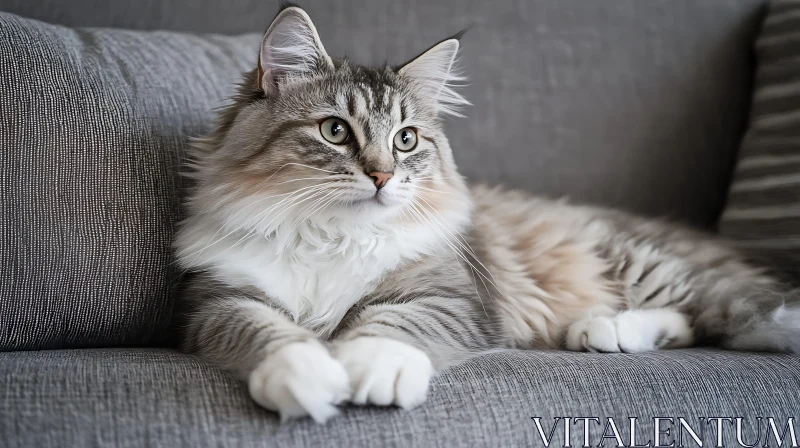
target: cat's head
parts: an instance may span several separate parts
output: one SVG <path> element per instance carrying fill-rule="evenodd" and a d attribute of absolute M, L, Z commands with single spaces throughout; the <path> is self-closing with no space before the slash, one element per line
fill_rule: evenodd
<path fill-rule="evenodd" d="M 427 217 L 466 215 L 470 203 L 464 182 L 457 172 L 442 126 L 442 115 L 458 113 L 458 108 L 469 103 L 452 88 L 461 78 L 453 71 L 459 44 L 458 38 L 446 39 L 399 67 L 366 68 L 330 58 L 307 12 L 295 6 L 285 8 L 277 15 L 262 40 L 256 68 L 248 74 L 233 104 L 222 112 L 218 128 L 210 138 L 199 140 L 194 173 L 198 185 L 189 203 L 195 214 L 215 213 L 229 221 L 226 225 L 260 232 L 305 220 L 334 220 L 368 223 L 398 221 L 415 222 Z"/>

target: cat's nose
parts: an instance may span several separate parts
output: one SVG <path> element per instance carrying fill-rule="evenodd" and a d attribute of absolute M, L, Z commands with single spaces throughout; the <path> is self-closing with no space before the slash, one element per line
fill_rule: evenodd
<path fill-rule="evenodd" d="M 373 179 L 378 190 L 385 186 L 389 179 L 393 178 L 393 173 L 387 172 L 374 171 L 367 174 Z"/>

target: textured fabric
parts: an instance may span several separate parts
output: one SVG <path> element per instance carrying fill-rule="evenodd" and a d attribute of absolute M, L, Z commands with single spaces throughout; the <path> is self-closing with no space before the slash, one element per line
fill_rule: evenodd
<path fill-rule="evenodd" d="M 720 230 L 722 234 L 735 240 L 743 247 L 771 262 L 790 277 L 800 281 L 800 32 L 800 1 L 777 1 L 772 4 L 756 46 L 758 65 L 750 126 L 740 152 L 740 156 L 726 209 L 721 219 Z"/>
<path fill-rule="evenodd" d="M 350 407 L 323 426 L 304 419 L 280 425 L 277 417 L 251 403 L 244 385 L 195 358 L 163 350 L 120 349 L 1 353 L 0 362 L 0 438 L 4 447 L 129 446 L 197 447 L 210 446 L 251 447 L 299 446 L 386 447 L 397 446 L 490 447 L 543 446 L 531 417 L 540 417 L 547 434 L 555 416 L 589 417 L 616 418 L 623 440 L 629 441 L 628 417 L 638 417 L 637 435 L 640 445 L 653 438 L 652 417 L 684 417 L 699 431 L 699 417 L 744 417 L 745 440 L 754 443 L 756 417 L 774 417 L 785 426 L 787 417 L 798 417 L 797 391 L 800 387 L 800 356 L 696 350 L 665 351 L 639 355 L 512 351 L 484 356 L 435 377 L 427 403 L 409 413 L 395 409 Z M 582 446 L 583 432 L 581 423 L 573 425 L 572 446 Z M 736 446 L 733 426 L 725 423 L 725 446 Z M 715 446 L 715 430 L 709 426 L 704 433 L 705 446 Z M 602 427 L 590 426 L 591 446 L 596 446 Z M 563 446 L 563 427 L 557 433 L 553 446 Z M 604 446 L 616 446 L 607 439 Z"/>
<path fill-rule="evenodd" d="M 358 62 L 403 62 L 449 34 L 470 27 L 462 41 L 464 67 L 470 79 L 465 94 L 475 105 L 465 111 L 470 118 L 451 121 L 448 132 L 461 169 L 473 179 L 517 186 L 551 196 L 569 195 L 580 201 L 618 206 L 653 215 L 666 215 L 700 224 L 716 224 L 726 192 L 735 154 L 746 121 L 751 69 L 751 49 L 765 0 L 617 0 L 600 2 L 580 0 L 437 1 L 307 0 L 302 2 L 318 27 L 327 50 L 336 57 L 348 53 Z M 0 0 L 0 9 L 75 26 L 105 26 L 221 32 L 263 31 L 277 11 L 277 0 Z"/>
<path fill-rule="evenodd" d="M 256 35 L 238 38 L 101 30 L 74 31 L 0 13 L 0 205 L 0 350 L 151 343 L 165 332 L 172 307 L 171 279 L 175 277 L 171 246 L 174 225 L 179 216 L 181 182 L 176 172 L 190 136 L 206 130 L 212 108 L 220 105 L 242 70 L 252 63 L 258 43 Z"/>

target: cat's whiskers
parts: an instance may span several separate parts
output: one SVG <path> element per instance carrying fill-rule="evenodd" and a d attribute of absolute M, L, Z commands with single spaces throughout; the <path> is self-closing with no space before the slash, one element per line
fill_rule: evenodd
<path fill-rule="evenodd" d="M 463 260 L 470 266 L 473 279 L 472 283 L 477 295 L 476 295 L 487 318 L 489 318 L 488 312 L 486 310 L 485 306 L 481 297 L 477 290 L 477 285 L 474 279 L 474 272 L 477 272 L 476 268 L 449 242 L 447 238 L 443 235 L 434 227 L 434 228 L 444 239 L 446 244 L 449 246 L 457 260 L 459 256 Z M 418 214 L 419 218 L 417 220 L 419 224 L 423 226 L 425 225 L 424 218 L 421 216 L 419 216 L 419 211 L 412 207 L 415 210 L 408 210 L 414 213 Z M 497 299 L 494 299 L 482 279 L 481 278 L 482 283 L 483 283 L 488 295 L 491 300 L 495 301 Z"/>
<path fill-rule="evenodd" d="M 456 230 L 448 229 L 445 225 L 441 224 L 443 228 L 448 231 L 452 236 L 454 233 L 456 238 L 461 240 L 464 244 L 461 245 L 474 259 L 478 263 L 491 275 L 492 275 L 488 269 L 480 260 L 475 252 L 461 233 Z M 469 262 L 470 268 L 469 270 L 471 278 L 471 282 L 476 292 L 476 296 L 480 298 L 475 275 L 476 268 Z M 421 196 L 417 198 L 423 201 L 440 217 L 444 219 L 440 212 Z M 490 291 L 485 282 L 482 278 L 478 277 L 483 284 L 487 294 L 491 300 L 496 300 L 492 296 Z M 458 253 L 455 249 L 454 252 Z"/>
<path fill-rule="evenodd" d="M 474 257 L 476 262 L 482 266 L 492 278 L 488 277 L 475 267 L 472 262 L 457 249 L 449 238 L 441 232 L 440 228 L 452 235 L 451 231 L 434 217 L 432 215 L 428 209 L 414 199 L 411 200 L 414 204 L 414 209 L 419 213 L 423 213 L 429 217 L 428 222 L 433 225 L 433 227 L 445 240 L 450 247 L 459 254 L 464 261 L 470 265 L 478 274 L 495 287 L 499 294 L 505 299 L 508 299 L 506 297 L 495 281 L 493 275 L 479 259 L 471 248 L 467 249 L 464 245 L 457 241 L 462 250 L 466 251 L 470 255 Z"/>
<path fill-rule="evenodd" d="M 496 299 L 492 296 L 490 291 L 484 280 L 488 281 L 497 289 L 501 296 L 505 297 L 498 285 L 484 274 L 468 259 L 463 255 L 462 250 L 473 256 L 474 259 L 491 275 L 492 275 L 471 250 L 466 248 L 461 244 L 459 243 L 460 248 L 456 247 L 451 239 L 439 232 L 456 255 L 460 257 L 470 267 L 470 271 L 473 278 L 473 284 L 477 293 L 477 285 L 474 279 L 475 278 L 474 273 L 478 274 L 478 278 L 482 283 L 487 294 L 491 300 L 496 301 Z M 418 204 L 422 210 L 430 218 L 435 219 L 425 208 Z M 444 225 L 439 224 L 440 228 L 452 234 Z M 436 224 L 429 220 L 429 221 L 436 228 Z"/>
<path fill-rule="evenodd" d="M 480 295 L 478 291 L 477 283 L 475 279 L 474 268 L 469 270 L 471 278 L 471 283 L 475 291 L 477 297 L 481 300 Z M 408 220 L 412 220 L 412 217 L 410 217 L 406 210 L 406 206 L 410 204 L 407 204 L 400 208 L 400 212 L 402 213 L 404 218 Z M 453 254 L 454 260 L 458 263 L 460 263 L 457 251 L 453 250 Z M 488 294 L 492 300 L 495 300 L 491 295 L 488 290 L 488 288 L 486 288 Z M 482 309 L 483 307 L 485 314 L 486 312 L 485 307 L 481 301 Z M 485 282 L 483 287 L 486 287 Z M 417 220 L 418 224 L 420 222 Z"/>
<path fill-rule="evenodd" d="M 255 219 L 258 219 L 261 215 L 265 215 L 258 224 L 254 226 L 233 244 L 215 256 L 219 257 L 251 237 L 259 231 L 258 227 L 264 220 L 270 216 L 269 213 L 279 207 L 283 207 L 281 213 L 309 198 L 304 196 L 313 195 L 324 189 L 326 185 L 333 182 L 330 182 L 302 188 L 293 192 L 290 196 L 280 201 L 256 215 Z M 239 231 L 244 230 L 248 226 L 243 226 L 234 229 L 230 232 L 216 241 L 202 249 L 198 252 L 195 258 L 199 257 L 203 252 L 213 245 Z"/>
<path fill-rule="evenodd" d="M 300 166 L 311 169 L 330 173 L 337 174 L 344 174 L 339 172 L 327 170 L 299 163 L 294 162 L 290 162 L 283 165 L 276 170 L 273 174 L 268 177 L 265 181 L 269 181 L 273 177 L 279 173 L 285 167 L 294 165 L 296 166 Z"/>
<path fill-rule="evenodd" d="M 471 282 L 474 288 L 476 294 L 477 295 L 475 296 L 480 298 L 480 294 L 478 290 L 474 269 L 470 269 L 469 271 L 471 279 Z M 495 300 L 491 295 L 484 282 L 484 286 L 491 300 Z M 456 262 L 458 262 L 458 260 L 456 257 Z"/>
<path fill-rule="evenodd" d="M 300 217 L 296 220 L 288 232 L 289 235 L 293 235 L 302 224 L 314 214 L 320 211 L 330 203 L 332 203 L 335 198 L 341 196 L 343 192 L 337 189 L 331 189 L 331 191 L 326 192 L 322 197 L 304 207 L 301 211 Z M 285 245 L 279 252 L 281 252 L 287 248 Z"/>
<path fill-rule="evenodd" d="M 435 217 L 431 216 L 446 231 L 456 238 L 456 241 L 462 249 L 466 251 L 488 274 L 491 278 L 491 280 L 483 274 L 479 272 L 479 278 L 483 283 L 488 295 L 492 297 L 490 292 L 483 278 L 486 278 L 497 290 L 503 298 L 507 300 L 507 298 L 500 288 L 492 272 L 482 263 L 474 250 L 466 239 L 460 232 L 448 228 L 437 219 Z M 421 197 L 417 197 L 426 203 L 431 209 L 443 219 L 444 219 L 438 211 L 428 201 Z M 470 266 L 475 269 L 474 265 L 470 262 Z M 419 204 L 415 199 L 414 200 L 415 203 Z M 424 206 L 423 209 L 428 210 Z"/>
<path fill-rule="evenodd" d="M 263 214 L 267 213 L 287 200 L 292 199 L 293 195 L 297 195 L 299 193 L 308 193 L 312 191 L 316 191 L 316 189 L 333 182 L 327 182 L 329 183 L 317 184 L 301 188 L 291 192 L 269 196 L 255 201 L 249 205 L 255 205 L 264 200 L 274 197 L 289 195 L 289 197 L 283 199 L 277 203 L 256 215 L 256 219 Z M 231 231 L 214 241 L 187 255 L 189 257 L 193 257 L 191 264 L 195 262 L 203 252 L 237 232 L 244 230 L 244 226 L 234 227 Z M 214 239 L 225 226 L 223 224 L 210 239 Z M 251 231 L 246 236 L 250 235 Z"/>
<path fill-rule="evenodd" d="M 320 177 L 300 178 L 292 179 L 282 182 L 276 184 L 272 184 L 271 186 L 275 186 L 293 182 L 301 181 L 306 180 L 317 180 L 330 179 L 331 177 L 329 176 L 327 177 Z"/>
<path fill-rule="evenodd" d="M 476 272 L 481 276 L 484 274 L 477 270 L 467 257 L 462 254 L 451 242 L 448 237 L 444 234 L 439 229 L 430 219 L 430 214 L 418 208 L 419 204 L 414 201 L 412 206 L 409 210 L 419 218 L 418 221 L 423 227 L 426 222 L 441 236 L 446 244 L 450 247 L 453 252 L 472 268 L 472 270 Z M 479 294 L 477 298 L 480 302 L 485 314 L 489 318 L 488 312 L 486 310 L 481 297 Z M 492 300 L 497 300 L 492 297 L 487 287 L 487 293 Z M 487 279 L 491 284 L 491 280 Z M 495 288 L 499 289 L 495 284 Z"/>
<path fill-rule="evenodd" d="M 462 177 L 460 176 L 442 176 L 435 175 L 431 176 L 427 176 L 415 177 L 411 179 L 416 181 L 435 180 L 441 180 L 458 179 L 462 179 Z"/>
<path fill-rule="evenodd" d="M 217 255 L 219 256 L 227 252 L 227 251 L 236 247 L 243 242 L 249 239 L 254 235 L 258 233 L 258 228 L 253 228 L 246 233 L 240 238 L 232 245 Z M 287 207 L 291 207 L 293 203 L 291 203 L 285 206 Z M 312 192 L 306 192 L 306 194 L 310 194 Z"/>
<path fill-rule="evenodd" d="M 468 253 L 475 258 L 475 259 L 487 272 L 491 273 L 488 269 L 479 259 L 476 253 L 464 236 L 460 232 L 448 228 L 437 219 L 437 223 L 438 222 L 452 235 L 458 240 L 460 241 L 459 245 Z M 414 198 L 421 200 L 434 212 L 443 220 L 446 220 L 433 205 L 421 196 Z"/>
<path fill-rule="evenodd" d="M 315 197 L 324 191 L 324 187 L 320 186 L 316 186 L 321 188 L 319 188 L 305 192 L 303 195 L 296 197 L 294 202 L 283 205 L 283 208 L 266 227 L 264 232 L 269 230 L 272 223 L 277 217 L 300 204 Z M 271 215 L 266 215 L 262 220 L 247 233 L 229 248 L 225 251 L 237 246 L 254 235 L 259 232 L 259 229 L 264 220 L 268 218 Z"/>
<path fill-rule="evenodd" d="M 259 203 L 271 198 L 293 194 L 294 192 L 317 186 L 318 184 L 309 186 L 290 192 L 267 196 L 254 201 L 232 215 L 229 219 L 229 221 L 235 220 L 238 216 Z M 286 181 L 271 185 L 272 186 L 282 185 L 288 183 L 306 180 L 315 180 L 330 179 L 330 177 L 312 177 L 308 178 L 303 178 L 291 179 Z M 226 227 L 224 225 L 212 236 L 212 240 L 221 231 Z M 268 180 L 276 174 L 277 172 L 266 179 Z M 288 164 L 283 166 L 290 165 Z"/>
<path fill-rule="evenodd" d="M 276 194 L 263 197 L 252 202 L 236 212 L 230 217 L 229 221 L 233 221 L 239 216 L 265 200 L 281 196 L 291 195 L 304 190 L 318 186 L 316 183 L 315 185 L 304 187 L 291 192 Z M 188 255 L 192 260 L 192 265 L 202 253 L 214 245 L 224 240 L 229 236 L 238 231 L 243 229 L 235 226 L 229 233 Z M 285 164 L 280 167 L 264 181 L 269 181 L 269 180 L 280 172 L 284 168 L 291 165 L 296 165 L 311 169 L 337 174 L 343 174 L 338 172 L 326 170 L 298 163 L 291 162 Z M 274 185 L 281 185 L 287 183 L 303 180 L 315 180 L 328 179 L 328 177 L 319 177 L 315 178 L 305 178 L 291 179 Z M 214 240 L 226 227 L 224 222 L 213 235 L 209 239 Z"/>
<path fill-rule="evenodd" d="M 301 199 L 299 198 L 284 208 L 264 227 L 265 231 L 271 229 L 273 224 L 277 218 L 298 205 L 312 199 L 325 192 L 326 188 L 336 182 L 326 182 L 315 186 L 318 187 L 309 191 L 310 195 Z M 259 223 L 254 226 L 254 229 L 258 229 L 269 216 L 269 214 L 259 221 Z"/>
<path fill-rule="evenodd" d="M 450 229 L 439 221 L 439 220 L 432 216 L 440 226 L 452 236 L 455 238 L 460 247 L 473 257 L 478 264 L 490 275 L 492 275 L 491 271 L 481 262 L 476 253 L 464 236 L 456 230 Z M 425 208 L 427 210 L 431 210 L 437 214 L 443 220 L 445 219 L 437 209 L 421 196 L 416 198 L 423 201 L 431 209 Z"/>
<path fill-rule="evenodd" d="M 264 201 L 273 198 L 282 196 L 291 195 L 297 191 L 284 193 L 266 196 L 253 201 L 232 215 L 229 220 L 234 221 L 240 215 Z M 228 236 L 242 229 L 235 227 L 229 233 L 198 250 L 196 255 L 225 239 Z M 213 235 L 208 239 L 213 240 L 227 227 L 224 222 Z M 195 259 L 192 261 L 196 261 L 196 257 Z"/>
<path fill-rule="evenodd" d="M 447 192 L 445 191 L 432 189 L 427 187 L 423 187 L 419 185 L 414 185 L 414 187 L 419 189 L 436 193 L 450 195 L 454 193 L 452 192 Z"/>
<path fill-rule="evenodd" d="M 344 195 L 344 192 L 338 190 L 335 194 L 330 197 L 326 202 L 322 204 L 315 210 L 310 213 L 309 214 L 307 219 L 314 214 L 323 212 L 326 209 L 332 204 L 334 203 Z"/>
<path fill-rule="evenodd" d="M 337 193 L 337 197 L 345 193 L 341 190 L 336 188 L 332 188 L 327 194 L 318 200 L 304 208 L 304 211 L 306 211 L 305 215 L 302 215 L 297 221 L 301 223 L 310 218 L 314 214 L 322 210 L 318 209 L 314 209 L 314 207 L 320 204 L 333 195 Z"/>
<path fill-rule="evenodd" d="M 300 189 L 301 190 L 308 188 L 310 188 L 316 193 L 310 197 L 305 199 L 301 202 L 305 201 L 306 199 L 310 199 L 317 196 L 315 194 L 320 192 L 320 190 L 326 189 L 321 187 L 323 187 L 336 183 L 336 180 L 332 180 L 334 181 L 325 182 Z M 259 227 L 264 222 L 263 218 L 255 227 Z M 269 229 L 274 220 L 267 224 L 266 228 Z M 256 219 L 262 215 L 260 214 L 256 216 Z M 314 188 L 319 187 L 321 188 Z"/>
<path fill-rule="evenodd" d="M 280 172 L 284 168 L 288 166 L 300 166 L 306 168 L 338 175 L 343 175 L 344 173 L 335 171 L 327 170 L 295 162 L 290 162 L 281 166 L 263 182 L 267 182 Z M 234 214 L 231 219 L 235 218 L 241 213 L 242 213 L 248 208 L 269 198 L 279 196 L 292 194 L 299 190 L 297 190 L 292 192 L 275 195 L 260 199 L 252 203 Z M 302 178 L 292 179 L 272 185 L 274 186 L 304 180 L 315 180 L 330 179 L 330 177 L 312 177 L 310 178 Z M 318 185 L 313 185 L 308 187 L 305 187 L 301 190 L 316 186 Z M 346 178 L 344 177 L 335 180 L 340 180 Z M 219 229 L 222 230 L 224 226 Z"/>

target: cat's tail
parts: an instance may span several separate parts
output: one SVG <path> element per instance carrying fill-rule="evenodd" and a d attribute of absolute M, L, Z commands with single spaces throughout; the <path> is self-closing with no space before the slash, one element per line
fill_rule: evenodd
<path fill-rule="evenodd" d="M 707 342 L 727 349 L 800 353 L 800 289 L 794 289 L 776 282 L 748 284 L 733 280 L 726 287 L 718 288 L 717 294 L 711 294 L 701 301 L 694 323 L 696 335 L 699 343 Z"/>

